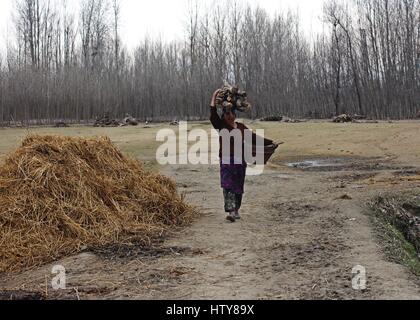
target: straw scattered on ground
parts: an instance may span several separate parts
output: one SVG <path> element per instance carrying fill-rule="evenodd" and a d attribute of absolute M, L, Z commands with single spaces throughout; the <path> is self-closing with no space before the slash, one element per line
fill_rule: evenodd
<path fill-rule="evenodd" d="M 137 160 L 124 156 L 111 142 L 109 138 L 93 138 L 89 139 L 54 136 L 34 136 L 29 136 L 23 141 L 22 146 L 8 156 L 0 169 L 0 272 L 13 272 L 38 266 L 51 262 L 64 256 L 79 252 L 85 248 L 112 245 L 148 245 L 168 231 L 179 226 L 184 226 L 192 222 L 196 213 L 177 192 L 175 183 L 167 177 L 145 170 Z"/>

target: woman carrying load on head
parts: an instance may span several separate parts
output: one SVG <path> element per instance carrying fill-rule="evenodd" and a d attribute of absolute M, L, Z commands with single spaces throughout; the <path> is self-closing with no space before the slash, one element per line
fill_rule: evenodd
<path fill-rule="evenodd" d="M 211 112 L 210 120 L 214 128 L 220 132 L 225 129 L 230 133 L 234 130 L 239 130 L 241 137 L 242 151 L 239 155 L 235 153 L 235 143 L 233 139 L 230 139 L 230 150 L 225 150 L 222 135 L 220 135 L 219 140 L 220 149 L 219 153 L 221 169 L 220 168 L 221 182 L 221 186 L 223 190 L 225 206 L 225 212 L 228 213 L 227 220 L 233 222 L 241 218 L 240 213 L 240 209 L 242 205 L 247 166 L 245 159 L 245 131 L 249 129 L 243 124 L 236 121 L 236 112 L 235 108 L 230 108 L 224 107 L 222 119 L 218 114 L 216 104 L 216 99 L 220 91 L 218 89 L 213 95 L 210 106 Z M 271 146 L 273 152 L 279 146 L 271 140 L 267 139 L 263 139 L 265 147 Z M 252 139 L 254 149 L 257 139 L 255 133 L 252 133 Z"/>

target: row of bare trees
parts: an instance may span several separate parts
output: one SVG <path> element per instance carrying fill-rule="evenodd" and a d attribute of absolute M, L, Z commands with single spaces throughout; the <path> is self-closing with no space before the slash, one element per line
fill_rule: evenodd
<path fill-rule="evenodd" d="M 165 120 L 175 118 L 198 119 L 207 117 L 209 97 L 214 89 L 221 86 L 224 80 L 237 84 L 247 90 L 254 105 L 252 118 L 276 114 L 286 114 L 292 117 L 309 117 L 324 118 L 343 113 L 357 113 L 376 118 L 412 118 L 420 108 L 420 0 L 326 0 L 323 18 L 326 31 L 310 41 L 302 31 L 298 16 L 289 12 L 271 16 L 264 9 L 240 5 L 235 1 L 221 1 L 208 10 L 201 10 L 198 2 L 191 2 L 185 13 L 189 17 L 184 42 L 168 42 L 147 38 L 142 40 L 133 52 L 128 52 L 120 38 L 121 6 L 119 0 L 81 0 L 79 12 L 71 11 L 66 0 L 18 0 L 14 11 L 15 41 L 9 41 L 5 53 L 0 58 L 0 123 L 5 125 L 13 121 L 47 123 L 59 120 L 79 122 L 90 121 L 107 110 L 119 118 L 128 113 L 142 119 Z"/>

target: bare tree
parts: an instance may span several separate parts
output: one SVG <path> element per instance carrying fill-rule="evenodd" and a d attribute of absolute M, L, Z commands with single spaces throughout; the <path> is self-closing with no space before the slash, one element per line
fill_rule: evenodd
<path fill-rule="evenodd" d="M 144 38 L 132 53 L 125 48 L 120 36 L 121 14 L 124 4 L 118 0 L 81 0 L 79 12 L 72 12 L 68 7 L 67 0 L 17 0 L 13 13 L 16 32 L 0 62 L 0 124 L 7 124 L 9 120 L 27 123 L 51 123 L 57 119 L 76 122 L 88 122 L 107 110 L 117 117 L 122 117 L 127 113 L 144 119 L 165 120 L 176 118 L 194 119 L 207 118 L 208 96 L 225 81 L 235 83 L 247 90 L 255 107 L 252 117 L 281 114 L 297 117 L 310 117 L 325 118 L 338 113 L 363 113 L 367 116 L 379 118 L 411 118 L 418 112 L 420 98 L 420 0 L 365 0 L 329 1 L 324 9 L 325 31 L 312 41 L 304 35 L 298 15 L 289 11 L 272 16 L 262 9 L 239 4 L 236 0 L 218 0 L 209 10 L 199 10 L 198 1 L 192 0 L 186 10 L 187 21 L 184 41 L 165 42 L 160 39 Z"/>

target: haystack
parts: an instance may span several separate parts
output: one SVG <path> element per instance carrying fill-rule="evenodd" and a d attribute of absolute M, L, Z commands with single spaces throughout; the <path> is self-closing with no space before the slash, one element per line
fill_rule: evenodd
<path fill-rule="evenodd" d="M 0 168 L 0 272 L 11 272 L 43 265 L 68 255 L 78 253 L 84 247 L 101 247 L 109 245 L 151 244 L 156 238 L 178 226 L 183 226 L 191 222 L 195 215 L 195 210 L 183 201 L 183 197 L 178 194 L 173 180 L 159 174 L 146 171 L 138 161 L 125 156 L 114 146 L 108 138 L 94 138 L 88 139 L 53 136 L 29 136 L 23 142 L 22 146 L 6 158 L 5 162 Z"/>

